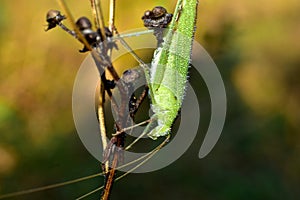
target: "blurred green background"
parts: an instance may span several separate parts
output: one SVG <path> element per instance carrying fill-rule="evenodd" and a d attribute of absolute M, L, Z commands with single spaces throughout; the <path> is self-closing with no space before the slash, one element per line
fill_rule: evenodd
<path fill-rule="evenodd" d="M 209 102 L 204 84 L 190 72 L 190 81 L 195 85 L 199 84 L 201 112 L 201 129 L 194 143 L 182 157 L 170 166 L 155 172 L 144 174 L 132 174 L 116 184 L 113 189 L 112 199 L 192 199 L 300 199 L 300 137 L 299 133 L 300 111 L 299 77 L 300 73 L 300 3 L 296 0 L 252 0 L 237 1 L 207 0 L 200 2 L 196 35 L 195 39 L 201 43 L 214 59 L 222 75 L 227 92 L 228 104 L 227 120 L 221 138 L 212 152 L 206 157 L 200 160 L 197 155 L 210 119 Z M 99 172 L 100 165 L 85 149 L 78 137 L 73 123 L 71 103 L 73 82 L 80 64 L 86 55 L 77 53 L 83 46 L 60 30 L 44 31 L 46 12 L 50 9 L 60 9 L 55 1 L 14 1 L 2 0 L 0 8 L 0 167 L 0 194 L 56 183 Z M 142 27 L 141 17 L 144 11 L 160 4 L 172 12 L 176 1 L 117 1 L 116 24 L 120 32 Z M 91 180 L 57 189 L 41 192 L 11 199 L 74 199 L 102 184 L 101 178 Z M 68 1 L 68 5 L 76 18 L 85 15 L 91 17 L 89 1 Z M 107 1 L 103 0 L 103 8 L 107 17 Z M 99 192 L 86 199 L 99 199 Z"/>

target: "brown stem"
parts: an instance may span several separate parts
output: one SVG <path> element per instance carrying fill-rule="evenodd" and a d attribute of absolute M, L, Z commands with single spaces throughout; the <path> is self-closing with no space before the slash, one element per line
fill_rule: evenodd
<path fill-rule="evenodd" d="M 106 134 L 105 120 L 104 111 L 105 92 L 105 90 L 104 83 L 100 81 L 100 89 L 99 93 L 100 93 L 99 97 L 98 112 L 98 117 L 100 130 L 101 138 L 103 149 L 104 152 L 107 147 Z M 105 162 L 102 167 L 104 172 L 107 173 L 109 170 L 109 163 L 107 162 Z"/>
<path fill-rule="evenodd" d="M 144 100 L 148 93 L 149 89 L 150 88 L 146 85 L 142 93 L 137 100 L 135 105 L 134 110 L 131 114 L 132 114 L 132 117 L 134 117 L 134 116 L 138 110 L 138 109 Z"/>
<path fill-rule="evenodd" d="M 111 139 L 111 141 L 116 146 L 116 150 L 114 151 L 113 152 L 113 158 L 111 166 L 111 170 L 105 174 L 105 185 L 104 189 L 101 200 L 106 200 L 109 198 L 114 181 L 115 173 L 115 169 L 120 161 L 119 158 L 120 157 L 118 148 L 119 149 L 123 149 L 124 145 L 125 133 L 123 133 Z M 113 66 L 110 62 L 110 60 L 106 60 L 110 64 L 106 67 L 114 79 L 116 83 L 116 87 L 119 89 L 121 97 L 121 104 L 116 113 L 118 113 L 118 118 L 116 122 L 116 126 L 117 130 L 118 131 L 122 130 L 125 127 L 127 119 L 124 115 L 126 109 L 128 92 L 125 85 L 116 72 L 114 67 Z"/>

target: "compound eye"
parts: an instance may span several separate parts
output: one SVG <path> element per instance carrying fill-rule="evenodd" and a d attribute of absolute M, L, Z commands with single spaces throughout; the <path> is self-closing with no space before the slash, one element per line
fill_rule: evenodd
<path fill-rule="evenodd" d="M 164 7 L 158 6 L 157 6 L 153 8 L 152 12 L 155 18 L 161 17 L 165 15 L 167 12 L 167 11 Z"/>
<path fill-rule="evenodd" d="M 88 29 L 91 29 L 92 27 L 92 25 L 89 19 L 85 17 L 83 17 L 79 18 L 76 22 L 76 24 L 80 31 Z"/>

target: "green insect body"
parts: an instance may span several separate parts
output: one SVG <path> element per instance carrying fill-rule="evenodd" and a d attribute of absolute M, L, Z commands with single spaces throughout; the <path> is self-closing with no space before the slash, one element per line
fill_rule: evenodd
<path fill-rule="evenodd" d="M 154 113 L 152 117 L 151 116 L 152 121 L 157 121 L 157 126 L 150 131 L 148 136 L 154 140 L 161 136 L 169 135 L 171 127 L 181 107 L 185 93 L 189 64 L 191 56 L 192 45 L 195 29 L 195 25 L 197 13 L 197 8 L 198 0 L 178 0 L 173 18 L 165 34 L 162 46 L 157 48 L 154 54 L 153 60 L 151 64 L 150 75 L 148 82 L 151 101 L 151 108 Z"/>

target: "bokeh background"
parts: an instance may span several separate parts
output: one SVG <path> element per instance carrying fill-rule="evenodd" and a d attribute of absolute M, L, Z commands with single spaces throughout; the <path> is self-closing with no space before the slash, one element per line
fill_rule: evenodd
<path fill-rule="evenodd" d="M 212 152 L 201 161 L 197 156 L 210 116 L 208 99 L 205 84 L 191 72 L 190 81 L 195 85 L 199 85 L 200 103 L 202 112 L 199 133 L 193 144 L 181 158 L 171 165 L 161 170 L 145 174 L 133 174 L 115 184 L 111 199 L 208 199 L 300 199 L 300 193 L 300 130 L 300 95 L 299 91 L 300 59 L 300 3 L 296 0 L 249 0 L 239 1 L 205 0 L 200 2 L 196 36 L 195 39 L 200 42 L 216 62 L 222 75 L 227 92 L 228 104 L 227 120 L 221 138 Z M 77 136 L 72 117 L 72 89 L 77 70 L 86 55 L 77 52 L 83 46 L 59 29 L 45 32 L 45 14 L 50 9 L 60 9 L 56 1 L 42 1 L 24 0 L 14 1 L 2 0 L 0 8 L 0 167 L 0 194 L 7 193 L 68 180 L 99 172 L 100 164 L 85 149 Z M 141 17 L 144 11 L 158 5 L 164 5 L 170 12 L 175 7 L 175 1 L 125 1 L 117 1 L 116 24 L 120 32 L 142 27 Z M 101 185 L 102 179 L 98 178 L 60 188 L 23 196 L 11 199 L 73 199 Z M 83 15 L 91 16 L 89 1 L 69 1 L 68 5 L 76 18 Z M 103 0 L 104 15 L 107 16 L 107 1 Z M 98 193 L 86 199 L 100 199 Z M 201 94 L 207 97 L 202 99 Z"/>

